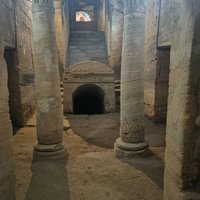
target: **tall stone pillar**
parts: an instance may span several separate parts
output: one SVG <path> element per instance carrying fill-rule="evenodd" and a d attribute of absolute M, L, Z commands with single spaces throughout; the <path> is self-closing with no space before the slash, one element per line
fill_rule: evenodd
<path fill-rule="evenodd" d="M 170 73 L 169 82 L 169 91 L 168 106 L 167 125 L 165 161 L 164 190 L 164 200 L 176 199 L 177 200 L 200 200 L 200 44 L 200 1 L 194 0 L 175 0 L 177 18 L 174 21 L 174 33 L 172 38 L 171 47 Z"/>
<path fill-rule="evenodd" d="M 124 0 L 124 30 L 123 39 L 122 58 L 121 81 L 121 102 L 120 125 L 120 138 L 117 139 L 115 145 L 115 152 L 117 157 L 131 157 L 142 154 L 148 149 L 148 145 L 144 138 L 145 133 L 144 126 L 144 115 L 143 92 L 143 80 L 142 76 L 143 68 L 144 40 L 144 1 L 138 0 Z"/>
<path fill-rule="evenodd" d="M 59 65 L 60 79 L 61 80 L 63 79 L 64 69 L 64 56 L 65 52 L 64 47 L 64 39 L 63 26 L 62 15 L 61 0 L 54 0 L 55 14 L 55 24 L 56 38 L 56 42 L 58 53 L 58 61 Z"/>
<path fill-rule="evenodd" d="M 69 44 L 70 30 L 70 14 L 69 9 L 70 11 L 69 4 L 69 0 L 65 0 L 67 1 L 62 1 L 62 17 L 63 29 L 64 45 L 64 62 L 63 64 L 64 70 L 67 66 L 68 68 L 68 48 Z"/>
<path fill-rule="evenodd" d="M 109 62 L 112 68 L 114 69 L 115 73 L 115 79 L 118 80 L 120 79 L 121 61 L 122 48 L 123 30 L 124 15 L 123 14 L 123 0 L 111 0 L 109 1 L 110 7 L 111 22 L 110 43 Z"/>
<path fill-rule="evenodd" d="M 58 59 L 56 44 L 55 32 L 54 13 L 54 0 L 33 0 L 32 8 L 33 16 L 33 43 L 34 59 L 36 78 L 36 106 L 37 128 L 37 133 L 38 143 L 34 147 L 34 151 L 35 155 L 42 157 L 49 158 L 56 158 L 65 157 L 66 155 L 65 145 L 63 143 L 63 110 L 61 101 L 60 86 Z"/>

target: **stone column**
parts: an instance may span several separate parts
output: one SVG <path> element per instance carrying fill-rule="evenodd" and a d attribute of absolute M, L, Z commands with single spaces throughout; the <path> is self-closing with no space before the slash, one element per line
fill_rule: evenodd
<path fill-rule="evenodd" d="M 148 148 L 148 145 L 144 138 L 145 133 L 144 126 L 144 115 L 143 92 L 143 78 L 142 78 L 144 54 L 144 2 L 140 0 L 124 0 L 124 30 L 123 39 L 122 58 L 121 81 L 121 102 L 120 125 L 120 138 L 117 139 L 115 145 L 115 152 L 117 157 L 132 157 L 136 155 L 144 154 Z"/>
<path fill-rule="evenodd" d="M 124 15 L 123 14 L 123 0 L 111 0 L 109 1 L 110 7 L 111 22 L 110 45 L 110 50 L 109 55 L 110 53 L 109 62 L 110 64 L 113 69 L 114 69 L 115 73 L 115 79 L 118 80 L 120 79 L 121 61 L 122 48 L 123 30 Z"/>
<path fill-rule="evenodd" d="M 165 156 L 164 194 L 164 200 L 176 199 L 177 200 L 200 200 L 200 44 L 200 1 L 194 0 L 176 0 L 174 1 L 176 17 L 174 20 L 174 32 L 172 37 L 171 48 L 170 73 L 169 84 L 168 112 L 167 121 L 166 147 Z"/>
<path fill-rule="evenodd" d="M 55 14 L 55 24 L 56 38 L 56 42 L 58 53 L 58 61 L 59 65 L 60 79 L 61 80 L 63 79 L 64 67 L 64 52 L 65 54 L 64 45 L 64 37 L 63 28 L 62 15 L 61 0 L 54 0 Z"/>
<path fill-rule="evenodd" d="M 70 14 L 69 9 L 70 11 L 69 4 L 69 0 L 65 0 L 67 1 L 62 1 L 62 11 L 63 27 L 64 43 L 64 61 L 63 66 L 64 64 L 64 71 L 68 66 L 68 48 L 69 44 L 70 30 Z"/>
<path fill-rule="evenodd" d="M 49 158 L 57 158 L 66 157 L 66 153 L 65 146 L 63 143 L 63 110 L 61 101 L 60 86 L 59 72 L 58 61 L 58 57 L 56 45 L 55 31 L 54 14 L 54 0 L 33 0 L 32 8 L 33 16 L 33 41 L 34 61 L 36 77 L 36 106 L 37 128 L 37 133 L 38 143 L 34 147 L 34 151 L 35 155 L 42 157 Z"/>

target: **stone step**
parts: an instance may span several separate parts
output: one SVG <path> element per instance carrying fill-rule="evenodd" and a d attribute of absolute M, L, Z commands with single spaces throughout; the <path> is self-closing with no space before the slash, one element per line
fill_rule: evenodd
<path fill-rule="evenodd" d="M 92 46 L 90 45 L 86 47 L 84 46 L 69 46 L 69 50 L 78 50 L 76 49 L 81 50 L 85 51 L 85 50 L 89 51 L 93 51 L 97 49 L 100 50 L 104 50 L 105 52 L 106 49 L 104 45 L 99 46 L 98 44 L 98 46 L 96 45 Z"/>
<path fill-rule="evenodd" d="M 87 31 L 83 30 L 85 31 L 71 31 L 71 34 L 104 34 L 104 32 L 102 31 Z"/>
<path fill-rule="evenodd" d="M 99 40 L 105 40 L 105 36 L 103 35 L 73 35 L 71 34 L 69 38 L 70 39 L 80 39 L 80 40 L 84 39 Z"/>
<path fill-rule="evenodd" d="M 121 88 L 120 85 L 115 85 L 115 89 L 120 89 Z"/>
<path fill-rule="evenodd" d="M 115 92 L 119 92 L 119 94 L 121 90 L 119 89 L 115 89 Z"/>
<path fill-rule="evenodd" d="M 95 35 L 91 36 L 80 36 L 70 35 L 70 38 L 69 39 L 73 41 L 74 40 L 82 40 L 86 39 L 89 40 L 104 41 L 105 39 L 106 38 L 102 35 L 103 36 L 93 36 Z"/>
<path fill-rule="evenodd" d="M 69 65 L 70 65 L 78 63 L 86 61 L 93 61 L 100 62 L 106 64 L 108 64 L 108 59 L 97 58 L 93 59 L 92 58 L 90 59 L 91 58 L 88 58 L 79 60 L 75 59 L 69 59 Z"/>
<path fill-rule="evenodd" d="M 72 47 L 74 46 L 75 48 L 77 46 L 84 47 L 95 46 L 93 47 L 97 46 L 95 47 L 99 46 L 102 47 L 106 47 L 104 42 L 89 42 L 86 41 L 82 42 L 69 42 L 69 47 L 73 46 Z"/>
<path fill-rule="evenodd" d="M 100 49 L 97 47 L 98 48 L 91 50 L 93 49 L 88 49 L 84 50 L 79 48 L 71 49 L 70 47 L 69 52 L 74 53 L 94 53 L 92 54 L 97 53 L 95 54 L 102 53 L 106 53 L 106 50 L 104 49 Z"/>
<path fill-rule="evenodd" d="M 75 31 L 70 33 L 69 48 L 69 64 L 73 64 L 78 63 L 82 61 L 94 61 L 101 62 L 107 64 L 108 64 L 108 57 L 106 48 L 105 37 L 104 32 L 92 31 Z"/>
<path fill-rule="evenodd" d="M 69 56 L 72 58 L 82 58 L 80 59 L 87 57 L 102 57 L 107 58 L 107 54 L 105 53 L 87 53 L 83 52 L 85 53 L 75 53 L 77 54 L 73 53 L 69 53 Z"/>
<path fill-rule="evenodd" d="M 69 55 L 70 53 L 73 54 L 85 54 L 83 53 L 87 54 L 91 53 L 92 55 L 97 54 L 102 54 L 107 55 L 107 53 L 106 49 L 103 50 L 98 48 L 98 46 L 96 49 L 92 50 L 82 50 L 78 48 L 76 49 L 69 49 Z"/>
<path fill-rule="evenodd" d="M 70 34 L 70 36 L 79 37 L 105 37 L 104 32 L 98 31 L 72 31 Z"/>
<path fill-rule="evenodd" d="M 120 92 L 121 88 L 121 84 L 120 80 L 115 80 L 115 92 Z"/>
<path fill-rule="evenodd" d="M 71 58 L 69 59 L 76 60 L 74 59 L 79 60 L 85 59 L 83 60 L 88 59 L 99 59 L 100 58 L 104 59 L 108 58 L 104 55 L 84 55 L 78 56 L 74 55 L 69 57 Z"/>
<path fill-rule="evenodd" d="M 105 42 L 103 41 L 90 41 L 84 40 L 82 41 L 70 41 L 69 44 L 71 46 L 79 46 L 77 45 L 84 46 L 82 45 L 89 46 L 105 46 Z"/>
<path fill-rule="evenodd" d="M 76 61 L 74 60 L 79 61 L 86 61 L 89 60 L 87 61 L 94 60 L 102 60 L 106 61 L 109 60 L 104 57 L 99 57 L 101 56 L 97 57 L 88 57 L 78 58 L 74 57 L 69 59 L 69 61 Z"/>
<path fill-rule="evenodd" d="M 103 39 L 94 39 L 88 38 L 90 39 L 87 38 L 81 39 L 73 38 L 75 39 L 71 39 L 69 40 L 70 44 L 76 43 L 80 42 L 78 43 L 86 43 L 91 44 L 95 43 L 99 44 L 100 43 L 105 44 L 105 40 Z"/>

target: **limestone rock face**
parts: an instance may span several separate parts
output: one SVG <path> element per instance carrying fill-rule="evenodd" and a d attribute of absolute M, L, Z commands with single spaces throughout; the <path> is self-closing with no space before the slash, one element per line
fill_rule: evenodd
<path fill-rule="evenodd" d="M 15 30 L 15 21 L 14 2 L 10 0 L 5 1 L 1 1 L 0 4 L 0 200 L 15 200 L 15 184 L 14 167 L 13 148 L 12 127 L 10 119 L 9 108 L 9 102 L 8 79 L 8 69 L 5 58 L 5 49 L 8 47 L 15 48 L 15 37 L 16 39 Z"/>
<path fill-rule="evenodd" d="M 165 122 L 167 115 L 167 101 L 168 97 L 169 77 L 170 53 L 170 39 L 173 35 L 169 32 L 173 32 L 172 23 L 172 17 L 175 22 L 177 14 L 175 4 L 170 1 L 163 0 L 162 2 L 159 0 L 150 0 L 146 1 L 145 18 L 145 46 L 144 77 L 144 99 L 145 115 L 152 119 L 155 123 Z M 172 13 L 173 11 L 173 17 L 171 13 Z"/>
<path fill-rule="evenodd" d="M 200 169 L 200 130 L 198 126 L 198 120 L 200 104 L 200 100 L 199 95 L 200 91 L 199 87 L 200 73 L 200 67 L 199 69 L 200 62 L 198 58 L 200 57 L 200 49 L 199 45 L 200 39 L 199 33 L 200 29 L 200 2 L 198 1 L 176 0 L 175 2 L 178 8 L 177 14 L 181 17 L 177 20 L 171 42 L 170 78 L 168 105 L 167 130 L 166 139 L 165 166 L 164 189 L 164 200 L 173 199 L 181 200 L 192 199 L 200 199 L 200 173 L 199 175 Z"/>
<path fill-rule="evenodd" d="M 13 151 L 13 150 L 12 128 L 9 114 L 8 99 L 8 94 L 9 96 L 7 85 L 7 72 L 6 63 L 3 56 L 4 54 L 4 50 L 5 46 L 3 41 L 0 41 L 0 95 L 0 142 L 0 175 L 0 198 L 3 200 L 14 200 L 14 187 L 15 183 L 14 172 Z"/>

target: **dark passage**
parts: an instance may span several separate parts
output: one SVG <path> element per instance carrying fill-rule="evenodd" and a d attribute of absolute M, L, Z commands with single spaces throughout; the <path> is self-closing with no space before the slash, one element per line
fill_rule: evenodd
<path fill-rule="evenodd" d="M 76 90 L 73 94 L 73 113 L 76 114 L 86 114 L 90 115 L 95 114 L 103 114 L 104 112 L 104 93 L 102 89 L 99 86 L 91 84 L 88 84 L 81 86 L 78 88 Z"/>
<path fill-rule="evenodd" d="M 21 127 L 24 125 L 22 112 L 21 101 L 20 81 L 19 69 L 18 71 L 17 67 L 17 59 L 16 50 L 11 48 L 7 48 L 9 49 L 5 49 L 4 53 L 4 57 L 7 65 L 8 79 L 9 98 L 9 102 L 10 116 L 13 127 Z"/>

